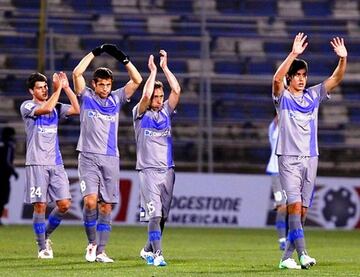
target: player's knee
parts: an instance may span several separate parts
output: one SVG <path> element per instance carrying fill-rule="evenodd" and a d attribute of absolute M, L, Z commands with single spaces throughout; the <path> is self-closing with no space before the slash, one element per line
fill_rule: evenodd
<path fill-rule="evenodd" d="M 46 205 L 47 207 L 46 203 L 40 202 L 36 202 L 38 203 L 34 203 L 34 212 L 38 214 L 42 214 L 45 213 L 46 209 Z"/>
<path fill-rule="evenodd" d="M 84 198 L 84 204 L 85 208 L 91 210 L 96 208 L 97 206 L 97 197 L 92 195 L 90 195 L 85 197 Z"/>
<path fill-rule="evenodd" d="M 71 201 L 67 199 L 68 200 L 63 200 L 58 202 L 57 204 L 58 208 L 61 213 L 66 213 L 69 209 L 71 205 Z"/>
<path fill-rule="evenodd" d="M 107 203 L 100 203 L 99 206 L 99 212 L 103 214 L 110 214 L 112 210 L 112 205 Z"/>
<path fill-rule="evenodd" d="M 286 213 L 287 210 L 286 205 L 280 205 L 277 207 L 277 211 L 281 213 Z"/>
<path fill-rule="evenodd" d="M 287 207 L 287 210 L 289 215 L 301 215 L 302 213 L 302 203 L 300 202 L 296 202 L 291 204 L 290 203 Z"/>

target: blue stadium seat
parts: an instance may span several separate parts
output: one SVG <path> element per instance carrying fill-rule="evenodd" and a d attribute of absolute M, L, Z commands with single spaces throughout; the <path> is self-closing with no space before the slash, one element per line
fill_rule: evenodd
<path fill-rule="evenodd" d="M 177 108 L 177 114 L 176 118 L 180 119 L 178 120 L 185 119 L 197 119 L 199 115 L 199 107 L 197 103 L 181 103 Z"/>
<path fill-rule="evenodd" d="M 193 12 L 193 10 L 192 1 L 184 0 L 182 1 L 164 1 L 164 8 L 168 13 L 183 14 L 189 14 Z"/>
<path fill-rule="evenodd" d="M 147 23 L 145 18 L 143 17 L 137 17 L 133 15 L 129 16 L 130 15 L 122 15 L 120 16 L 115 16 L 116 24 L 117 29 L 119 30 L 120 34 L 127 35 L 144 35 L 148 34 L 147 29 Z"/>
<path fill-rule="evenodd" d="M 33 70 L 37 68 L 37 56 L 29 57 L 18 55 L 14 55 L 10 57 L 8 57 L 7 62 L 9 69 L 26 69 Z"/>
<path fill-rule="evenodd" d="M 222 13 L 227 14 L 241 15 L 250 16 L 258 15 L 273 16 L 277 14 L 277 0 L 217 0 L 217 10 Z"/>
<path fill-rule="evenodd" d="M 275 72 L 275 67 L 272 61 L 268 61 L 266 60 L 262 62 L 253 61 L 255 62 L 250 62 L 248 65 L 248 74 L 255 74 L 253 75 L 262 74 L 269 74 L 273 75 Z"/>
<path fill-rule="evenodd" d="M 328 0 L 324 0 L 322 1 L 302 1 L 302 8 L 304 12 L 305 16 L 313 16 L 326 17 L 332 15 L 331 6 Z"/>
<path fill-rule="evenodd" d="M 214 65 L 214 69 L 216 73 L 220 73 L 224 74 L 228 73 L 229 74 L 242 74 L 246 73 L 246 66 L 243 62 L 237 61 L 229 61 L 219 60 L 221 61 L 216 61 Z"/>
<path fill-rule="evenodd" d="M 69 1 L 74 10 L 80 13 L 90 12 L 101 13 L 112 13 L 112 1 L 110 0 L 100 0 L 102 1 L 96 0 L 84 0 L 80 1 Z"/>

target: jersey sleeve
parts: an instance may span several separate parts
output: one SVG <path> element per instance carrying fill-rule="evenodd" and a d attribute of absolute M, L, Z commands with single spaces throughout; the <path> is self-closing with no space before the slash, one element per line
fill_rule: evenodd
<path fill-rule="evenodd" d="M 20 108 L 20 112 L 23 118 L 30 117 L 36 118 L 35 113 L 35 112 L 38 105 L 33 102 L 34 101 L 29 100 L 24 102 L 23 103 Z"/>
<path fill-rule="evenodd" d="M 284 88 L 277 97 L 276 95 L 275 97 L 274 92 L 272 92 L 272 99 L 274 104 L 276 108 L 280 106 L 279 105 L 286 89 Z"/>
<path fill-rule="evenodd" d="M 120 104 L 122 104 L 130 101 L 131 100 L 127 98 L 125 92 L 125 87 L 122 87 L 113 91 L 112 92 L 113 96 L 117 96 L 119 100 Z"/>
<path fill-rule="evenodd" d="M 318 97 L 319 97 L 320 101 L 320 102 L 328 100 L 331 98 L 330 94 L 327 92 L 325 87 L 324 83 L 325 82 L 321 83 L 313 87 L 315 92 L 316 92 Z"/>
<path fill-rule="evenodd" d="M 163 105 L 163 107 L 170 116 L 171 116 L 176 113 L 176 109 L 174 109 L 169 105 L 169 101 L 167 100 L 166 100 Z"/>
<path fill-rule="evenodd" d="M 139 104 L 140 103 L 136 104 L 132 111 L 133 117 L 133 121 L 135 121 L 142 118 L 146 111 L 143 113 L 139 115 L 138 114 Z"/>
<path fill-rule="evenodd" d="M 60 103 L 57 103 L 56 107 L 58 111 L 59 115 L 59 118 L 67 118 L 68 116 L 67 114 L 71 106 L 72 105 Z"/>

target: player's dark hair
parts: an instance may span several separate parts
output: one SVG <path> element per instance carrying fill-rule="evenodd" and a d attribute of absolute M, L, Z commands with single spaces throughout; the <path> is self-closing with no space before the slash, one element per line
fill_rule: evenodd
<path fill-rule="evenodd" d="M 96 84 L 98 81 L 98 79 L 111 79 L 112 82 L 113 80 L 113 72 L 109 69 L 105 67 L 100 67 L 96 69 L 93 74 L 93 79 Z"/>
<path fill-rule="evenodd" d="M 287 73 L 286 79 L 287 83 L 287 85 L 289 85 L 290 79 L 296 74 L 298 70 L 305 69 L 306 73 L 308 72 L 308 65 L 306 61 L 301 59 L 295 59 L 292 63 Z"/>
<path fill-rule="evenodd" d="M 32 73 L 28 78 L 26 84 L 28 89 L 33 89 L 35 87 L 35 83 L 39 81 L 42 82 L 47 82 L 47 80 L 46 76 L 38 72 L 34 73 Z"/>
<path fill-rule="evenodd" d="M 162 82 L 157 80 L 156 80 L 154 84 L 154 89 L 161 88 L 163 88 L 164 87 Z"/>
<path fill-rule="evenodd" d="M 160 81 L 156 80 L 154 84 L 154 90 L 157 89 L 161 88 L 162 89 L 164 88 L 163 83 Z M 154 96 L 154 92 L 151 96 L 151 99 L 149 100 L 152 100 Z"/>

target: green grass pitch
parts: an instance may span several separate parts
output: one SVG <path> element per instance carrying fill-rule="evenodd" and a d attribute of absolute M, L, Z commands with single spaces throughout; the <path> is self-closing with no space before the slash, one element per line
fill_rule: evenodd
<path fill-rule="evenodd" d="M 52 236 L 54 255 L 54 260 L 37 260 L 37 250 L 31 225 L 26 226 L 6 226 L 0 228 L 0 276 L 134 276 L 138 277 L 143 276 L 360 276 L 360 231 L 338 231 L 306 230 L 306 243 L 310 254 L 317 259 L 318 264 L 308 270 L 281 270 L 277 268 L 281 253 L 278 248 L 275 230 L 271 229 L 231 229 L 209 228 L 180 228 L 168 227 L 165 231 L 163 241 L 164 256 L 169 266 L 158 268 L 146 265 L 144 261 L 139 258 L 139 251 L 143 247 L 146 237 L 146 227 L 134 227 L 114 226 L 107 249 L 108 255 L 116 260 L 113 264 L 87 263 L 84 258 L 86 243 L 85 234 L 82 226 L 60 226 Z"/>

